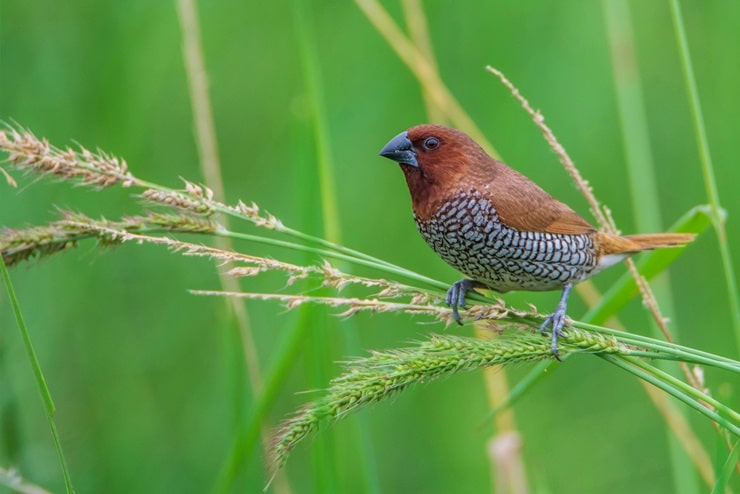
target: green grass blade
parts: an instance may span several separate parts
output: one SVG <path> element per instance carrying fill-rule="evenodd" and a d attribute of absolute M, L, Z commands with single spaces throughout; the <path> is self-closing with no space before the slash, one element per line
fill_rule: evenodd
<path fill-rule="evenodd" d="M 310 108 L 310 128 L 314 137 L 314 146 L 304 149 L 308 156 L 313 150 L 314 160 L 302 160 L 295 171 L 308 179 L 301 182 L 308 184 L 308 190 L 302 192 L 307 210 L 319 200 L 321 214 L 303 218 L 305 222 L 310 224 L 310 231 L 321 232 L 326 239 L 333 242 L 339 242 L 339 223 L 335 213 L 336 209 L 332 160 L 328 142 L 328 127 L 325 120 L 323 96 L 321 90 L 320 68 L 315 45 L 315 37 L 312 32 L 312 14 L 310 5 L 304 0 L 293 0 L 293 21 L 296 31 L 304 85 Z M 330 373 L 329 364 L 332 346 L 327 332 L 332 329 L 327 323 L 326 314 L 314 306 L 302 307 L 302 322 L 306 327 L 309 339 L 304 349 L 308 377 L 313 387 L 323 387 L 328 380 Z M 337 461 L 335 443 L 331 435 L 324 435 L 311 446 L 311 461 L 312 477 L 315 492 L 338 492 L 338 471 L 331 466 Z M 319 287 L 314 285 L 313 290 L 324 291 Z"/>
<path fill-rule="evenodd" d="M 241 466 L 249 461 L 258 444 L 265 419 L 279 395 L 284 388 L 284 383 L 298 358 L 306 339 L 306 331 L 309 327 L 307 320 L 307 312 L 303 311 L 295 324 L 290 331 L 282 340 L 275 352 L 275 357 L 265 373 L 262 392 L 256 399 L 251 408 L 251 415 L 246 422 L 246 426 L 237 432 L 222 470 L 211 492 L 216 493 L 222 493 L 229 492 L 233 485 L 233 481 Z"/>
<path fill-rule="evenodd" d="M 736 434 L 740 434 L 740 413 L 739 413 L 723 404 L 713 397 L 708 395 L 664 371 L 642 360 L 636 359 L 630 356 L 629 359 L 633 364 L 651 373 L 682 392 L 691 397 L 698 403 L 704 402 L 714 408 L 718 415 L 726 417 L 731 421 L 729 429 Z"/>
<path fill-rule="evenodd" d="M 735 435 L 740 435 L 740 419 L 737 414 L 721 404 L 723 411 L 730 412 L 727 417 L 705 407 L 695 398 L 697 391 L 662 371 L 638 360 L 623 356 L 618 356 L 600 353 L 600 357 L 640 378 L 664 391 L 722 426 Z M 684 386 L 676 386 L 677 382 Z"/>
<path fill-rule="evenodd" d="M 322 257 L 334 259 L 348 262 L 354 265 L 368 267 L 394 275 L 401 276 L 407 279 L 417 281 L 426 285 L 437 289 L 444 294 L 450 285 L 403 268 L 392 267 L 384 263 L 379 264 L 374 261 L 358 258 L 329 250 L 309 246 L 293 242 L 265 237 L 258 235 L 222 231 L 217 234 L 222 235 L 226 235 L 236 239 L 280 247 L 316 255 Z M 474 296 L 468 297 L 472 300 L 491 300 L 478 295 L 479 299 Z"/>
<path fill-rule="evenodd" d="M 572 326 L 614 336 L 622 343 L 662 353 L 652 355 L 653 358 L 669 359 L 717 367 L 735 373 L 740 373 L 740 362 L 724 357 L 676 344 L 624 331 L 615 330 L 601 326 L 597 326 L 574 321 Z"/>
<path fill-rule="evenodd" d="M 321 77 L 321 67 L 316 44 L 317 37 L 313 31 L 313 19 L 310 3 L 306 0 L 295 0 L 294 21 L 297 29 L 304 76 L 312 112 L 312 125 L 315 138 L 316 157 L 315 161 L 318 174 L 318 197 L 321 204 L 323 237 L 333 244 L 339 244 L 341 240 L 341 230 L 334 175 L 334 165 L 331 149 L 331 140 Z M 364 415 L 358 415 L 357 422 L 358 459 L 363 468 L 363 481 L 367 492 L 380 492 L 377 480 L 379 476 L 375 462 L 368 421 Z M 317 490 L 324 492 L 337 491 L 339 475 L 335 467 L 336 462 L 335 453 L 331 444 L 317 440 L 318 462 L 322 463 L 315 473 L 323 475 L 324 479 L 317 479 Z M 336 329 L 334 324 L 316 327 L 313 336 L 313 348 L 317 360 L 314 366 L 315 374 L 315 383 L 320 386 L 324 386 L 330 373 L 328 351 L 331 347 L 326 329 Z M 355 325 L 350 323 L 341 334 L 349 353 L 356 353 L 360 348 Z M 316 314 L 313 320 L 326 319 L 326 313 L 322 311 Z M 320 309 L 309 306 L 308 311 L 319 311 Z"/>
<path fill-rule="evenodd" d="M 552 374 L 553 371 L 559 367 L 559 362 L 553 361 L 541 361 L 534 366 L 517 384 L 510 388 L 509 393 L 505 400 L 489 411 L 482 421 L 482 424 L 489 422 L 496 414 L 513 406 L 544 378 Z"/>
<path fill-rule="evenodd" d="M 8 293 L 11 304 L 24 344 L 29 361 L 31 365 L 44 406 L 47 418 L 59 460 L 67 493 L 73 493 L 74 489 L 72 483 L 66 460 L 59 437 L 54 418 L 55 410 L 54 404 L 39 362 L 15 292 L 6 265 L 0 255 L 0 268 Z"/>
<path fill-rule="evenodd" d="M 697 143 L 699 151 L 701 167 L 707 196 L 711 209 L 711 218 L 718 236 L 720 253 L 724 270 L 732 322 L 736 340 L 737 351 L 740 355 L 740 301 L 732 258 L 725 229 L 725 221 L 720 202 L 700 101 L 685 30 L 679 0 L 671 0 L 670 5 L 672 11 L 678 49 L 681 60 Z"/>
<path fill-rule="evenodd" d="M 646 113 L 638 67 L 636 61 L 636 52 L 627 2 L 605 0 L 603 4 L 612 56 L 612 65 L 625 154 L 625 164 L 629 181 L 629 190 L 637 231 L 645 232 L 658 231 L 662 228 L 660 210 L 658 202 L 659 192 L 650 144 Z"/>
<path fill-rule="evenodd" d="M 722 467 L 719 471 L 716 482 L 710 494 L 724 494 L 731 478 L 734 473 L 740 458 L 740 440 L 735 442 L 735 443 L 731 451 Z"/>
<path fill-rule="evenodd" d="M 629 188 L 634 220 L 638 231 L 645 232 L 657 232 L 663 229 L 659 200 L 660 192 L 651 147 L 646 105 L 644 101 L 631 18 L 628 2 L 605 0 L 602 3 L 606 20 L 620 121 L 626 160 L 625 164 L 629 181 Z M 691 494 L 699 492 L 696 472 L 687 453 L 668 430 L 670 454 L 674 484 L 679 494 Z M 667 278 L 660 278 L 652 287 L 656 300 L 669 313 L 673 313 L 675 304 Z M 670 362 L 661 362 L 660 367 L 667 369 L 672 367 Z M 662 253 L 656 252 L 658 256 L 670 256 L 673 252 Z M 652 328 L 657 332 L 657 325 Z"/>

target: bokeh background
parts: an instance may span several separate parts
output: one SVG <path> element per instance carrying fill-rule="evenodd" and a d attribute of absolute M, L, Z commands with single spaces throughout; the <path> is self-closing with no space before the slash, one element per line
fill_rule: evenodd
<path fill-rule="evenodd" d="M 223 300 L 191 296 L 186 289 L 220 287 L 213 263 L 170 253 L 159 247 L 130 245 L 103 252 L 90 242 L 71 252 L 13 268 L 12 277 L 57 408 L 56 419 L 77 492 L 206 492 L 214 487 L 241 418 L 250 415 L 255 396 L 237 372 L 241 352 Z M 199 2 L 198 9 L 227 201 L 254 201 L 293 227 L 322 235 L 313 112 L 301 52 L 306 47 L 296 19 L 304 18 L 318 59 L 343 244 L 451 283 L 459 277 L 424 244 L 414 227 L 406 187 L 398 167 L 376 155 L 386 141 L 405 128 L 428 120 L 419 84 L 354 2 L 243 2 L 210 0 Z M 175 1 L 4 1 L 0 2 L 0 119 L 22 125 L 60 146 L 76 142 L 123 157 L 139 177 L 176 187 L 180 177 L 201 181 Z M 507 162 L 590 219 L 586 205 L 534 125 L 504 87 L 483 68 L 489 63 L 504 71 L 545 117 L 624 232 L 635 232 L 640 214 L 630 196 L 603 2 L 452 2 L 424 1 L 433 48 L 443 80 Z M 485 445 L 493 435 L 482 373 L 471 373 L 412 389 L 324 431 L 315 442 L 300 445 L 285 469 L 293 492 L 378 492 L 490 492 L 492 472 Z M 540 492 L 707 492 L 699 480 L 677 481 L 664 422 L 634 378 L 596 358 L 574 357 L 531 391 L 515 408 L 530 489 Z M 640 82 L 646 106 L 647 134 L 658 179 L 660 218 L 665 229 L 692 207 L 707 202 L 668 1 L 629 3 Z M 344 322 L 331 311 L 288 312 L 277 303 L 246 303 L 263 370 L 290 329 L 305 323 L 305 339 L 266 421 L 271 426 L 313 396 L 297 392 L 323 387 L 340 370 L 336 362 L 369 349 L 397 347 L 444 328 L 400 315 L 360 315 Z M 740 2 L 692 1 L 681 2 L 721 198 L 728 213 L 729 245 L 740 245 L 737 150 L 740 107 Z M 0 468 L 15 467 L 28 480 L 58 493 L 64 487 L 42 404 L 5 295 L 0 300 Z M 716 236 L 707 230 L 670 269 L 671 323 L 680 343 L 737 358 Z M 16 174 L 18 190 L 0 183 L 0 225 L 16 228 L 55 220 L 58 206 L 112 219 L 142 210 L 127 190 L 94 191 Z M 239 466 L 232 492 L 259 492 L 267 479 L 259 447 Z M 725 373 L 706 371 L 707 384 L 715 395 L 737 407 L 737 384 Z M 636 299 L 619 316 L 628 329 L 651 335 L 649 317 Z M 687 415 L 711 455 L 723 453 L 709 424 L 693 412 Z M 523 307 L 530 302 L 545 310 L 556 303 L 558 294 L 507 294 L 507 302 Z M 270 275 L 242 282 L 248 291 L 280 290 L 284 279 Z M 239 251 L 291 258 L 295 254 L 242 243 Z M 602 291 L 626 269 L 621 265 L 595 280 Z M 404 24 L 399 1 L 382 2 L 397 22 Z M 317 481 L 316 452 L 333 474 Z M 578 318 L 586 306 L 574 296 L 569 313 Z M 371 438 L 370 456 L 358 446 L 361 434 Z M 524 366 L 508 370 L 512 383 L 529 370 Z M 446 331 L 472 334 L 469 326 Z"/>

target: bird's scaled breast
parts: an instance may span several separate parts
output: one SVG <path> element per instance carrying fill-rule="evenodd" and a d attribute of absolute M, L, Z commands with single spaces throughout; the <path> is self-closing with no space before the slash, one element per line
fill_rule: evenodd
<path fill-rule="evenodd" d="M 457 194 L 442 204 L 429 219 L 415 218 L 418 229 L 429 245 L 448 263 L 463 273 L 497 291 L 522 290 L 539 291 L 561 289 L 565 283 L 582 281 L 596 272 L 597 260 L 592 238 L 587 234 L 572 235 L 522 231 L 509 227 L 501 221 L 491 201 L 474 191 L 465 191 Z"/>

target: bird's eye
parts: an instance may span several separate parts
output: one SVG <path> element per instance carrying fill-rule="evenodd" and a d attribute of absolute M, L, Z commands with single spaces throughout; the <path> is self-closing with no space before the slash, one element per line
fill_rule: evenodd
<path fill-rule="evenodd" d="M 440 146 L 440 142 L 439 138 L 432 136 L 426 138 L 423 142 L 423 146 L 425 150 L 432 151 L 436 149 Z"/>

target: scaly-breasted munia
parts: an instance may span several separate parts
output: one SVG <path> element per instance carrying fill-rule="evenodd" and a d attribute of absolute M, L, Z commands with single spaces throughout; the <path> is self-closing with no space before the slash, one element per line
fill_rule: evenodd
<path fill-rule="evenodd" d="M 572 286 L 637 252 L 657 248 L 683 245 L 693 239 L 693 235 L 668 233 L 621 236 L 597 230 L 568 206 L 552 197 L 528 178 L 490 156 L 467 135 L 457 130 L 437 125 L 419 125 L 399 134 L 386 144 L 379 155 L 398 162 L 405 176 L 411 196 L 416 225 L 427 243 L 448 263 L 469 277 L 454 283 L 447 293 L 446 302 L 452 309 L 454 319 L 461 324 L 458 307 L 465 308 L 465 294 L 477 287 L 491 289 L 502 293 L 512 290 L 544 291 L 563 290 L 557 309 L 541 325 L 541 332 L 552 324 L 552 352 L 558 358 L 557 340 L 565 323 L 567 301 Z"/>

